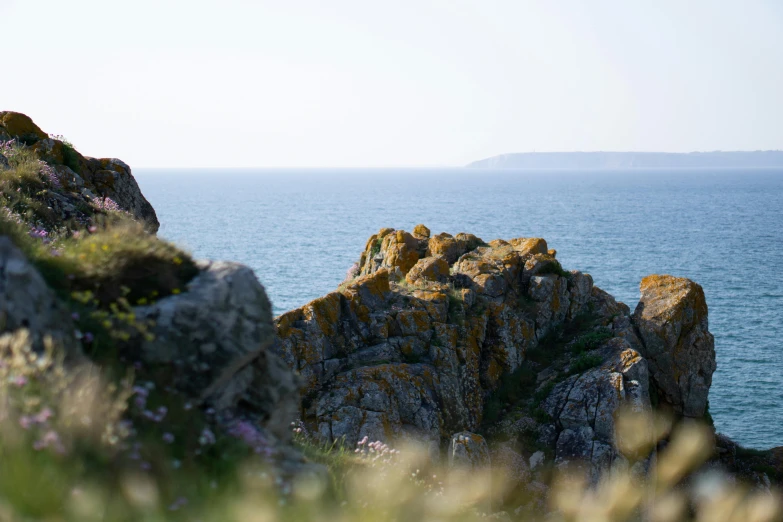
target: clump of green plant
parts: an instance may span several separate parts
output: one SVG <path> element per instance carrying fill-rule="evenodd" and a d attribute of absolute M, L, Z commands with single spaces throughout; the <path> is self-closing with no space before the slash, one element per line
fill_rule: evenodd
<path fill-rule="evenodd" d="M 563 269 L 561 264 L 556 260 L 552 260 L 543 267 L 539 273 L 541 275 L 554 274 L 558 276 L 563 277 L 567 279 L 571 279 L 571 273 Z"/>
<path fill-rule="evenodd" d="M 457 289 L 450 288 L 447 294 L 448 302 L 448 323 L 457 324 L 464 319 L 465 304 L 460 293 Z"/>
<path fill-rule="evenodd" d="M 370 257 L 373 258 L 380 252 L 383 239 L 379 238 L 375 240 L 375 241 L 371 247 L 370 253 Z"/>
<path fill-rule="evenodd" d="M 39 159 L 33 150 L 14 141 L 0 143 L 0 151 L 8 160 L 9 168 L 0 168 L 0 204 L 4 209 L 6 217 L 14 216 L 16 220 L 23 221 L 32 227 L 45 230 L 58 226 L 57 217 L 45 201 L 49 190 L 62 188 L 59 177 L 52 167 Z"/>
<path fill-rule="evenodd" d="M 81 169 L 79 159 L 79 155 L 76 151 L 72 144 L 68 140 L 63 139 L 63 153 L 64 165 L 68 167 L 72 170 L 78 174 L 81 174 Z"/>
<path fill-rule="evenodd" d="M 570 373 L 575 374 L 580 373 L 600 365 L 603 361 L 602 357 L 594 354 L 582 353 L 570 363 Z"/>
<path fill-rule="evenodd" d="M 497 387 L 486 400 L 484 409 L 483 422 L 484 426 L 489 426 L 500 420 L 503 409 L 508 406 L 518 404 L 530 398 L 535 388 L 537 374 L 528 361 L 523 361 L 519 368 L 513 372 L 507 373 L 500 377 L 500 381 Z"/>
<path fill-rule="evenodd" d="M 532 313 L 536 310 L 537 302 L 525 292 L 519 292 L 517 299 L 517 305 L 523 312 Z"/>
<path fill-rule="evenodd" d="M 31 148 L 22 146 L 14 142 L 5 142 L 0 144 L 0 151 L 9 161 L 10 169 L 0 169 L 0 183 L 5 190 L 17 190 L 29 194 L 45 188 L 46 184 L 41 173 L 42 164 Z"/>
<path fill-rule="evenodd" d="M 49 137 L 62 143 L 63 164 L 78 174 L 81 174 L 81 170 L 79 158 L 79 154 L 75 149 L 72 143 L 62 135 L 50 134 Z"/>
<path fill-rule="evenodd" d="M 310 461 L 325 466 L 329 477 L 330 494 L 340 499 L 345 499 L 349 472 L 359 464 L 355 451 L 346 444 L 344 436 L 329 443 L 316 441 L 308 435 L 302 423 L 295 423 L 293 440 L 295 447 L 301 451 Z"/>
<path fill-rule="evenodd" d="M 90 291 L 100 307 L 107 307 L 121 299 L 126 299 L 131 305 L 144 304 L 151 298 L 157 298 L 181 292 L 187 283 L 198 273 L 198 269 L 190 256 L 173 245 L 147 233 L 140 224 L 126 220 L 89 233 L 81 233 L 79 237 L 66 239 L 56 245 L 57 253 L 43 258 L 39 256 L 35 260 L 43 275 L 54 289 L 68 294 Z"/>
<path fill-rule="evenodd" d="M 598 348 L 604 341 L 610 339 L 614 336 L 610 329 L 602 326 L 601 328 L 578 337 L 571 346 L 572 351 L 578 354 L 581 353 Z"/>

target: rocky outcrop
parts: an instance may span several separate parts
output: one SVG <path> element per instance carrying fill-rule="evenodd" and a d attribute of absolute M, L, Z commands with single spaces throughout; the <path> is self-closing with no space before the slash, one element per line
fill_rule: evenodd
<path fill-rule="evenodd" d="M 486 243 L 469 234 L 428 236 L 422 231 L 415 236 L 404 231 L 384 229 L 370 239 L 361 258 L 361 277 L 342 285 L 341 289 L 275 319 L 285 361 L 304 379 L 303 421 L 326 441 L 344 437 L 350 444 L 365 436 L 381 440 L 412 436 L 436 444 L 458 431 L 474 431 L 481 425 L 485 396 L 496 388 L 502 375 L 516 370 L 527 354 L 549 330 L 587 310 L 592 290 L 592 278 L 577 272 L 565 273 L 542 239 L 523 239 Z"/>
<path fill-rule="evenodd" d="M 93 206 L 104 208 L 107 198 L 116 203 L 118 210 L 123 210 L 145 225 L 153 233 L 158 230 L 159 224 L 155 211 L 143 195 L 128 165 L 117 159 L 98 159 L 83 156 L 70 145 L 45 133 L 25 114 L 6 111 L 0 113 L 0 142 L 12 140 L 29 147 L 52 169 L 58 180 L 57 186 L 51 187 L 46 200 L 47 206 L 57 213 L 59 221 L 64 222 L 73 218 L 87 223 L 92 212 L 85 213 L 84 209 Z"/>
<path fill-rule="evenodd" d="M 385 228 L 370 238 L 359 262 L 360 276 L 341 285 L 340 289 L 275 319 L 283 357 L 304 379 L 304 399 L 301 412 L 305 424 L 324 441 L 344 438 L 350 444 L 364 437 L 386 441 L 412 437 L 435 448 L 449 446 L 449 461 L 476 432 L 488 437 L 492 453 L 524 472 L 512 474 L 537 483 L 543 478 L 530 471 L 527 461 L 535 456 L 536 469 L 544 469 L 543 461 L 558 467 L 584 470 L 594 482 L 609 468 L 634 466 L 642 473 L 650 463 L 623 455 L 614 423 L 621 411 L 651 412 L 651 391 L 668 390 L 665 399 L 690 414 L 698 412 L 714 366 L 714 352 L 706 321 L 706 306 L 699 286 L 685 279 L 652 287 L 653 276 L 644 280 L 642 301 L 632 320 L 629 308 L 595 286 L 589 274 L 564 270 L 543 238 L 522 238 L 485 242 L 471 234 L 432 234 L 425 226 L 417 226 L 413 233 Z M 509 399 L 508 389 L 520 389 Z"/>
<path fill-rule="evenodd" d="M 222 409 L 234 407 L 248 392 L 256 378 L 254 364 L 262 352 L 269 349 L 274 339 L 270 303 L 262 287 L 249 267 L 229 262 L 198 262 L 200 273 L 188 284 L 185 292 L 164 298 L 149 306 L 136 307 L 134 311 L 139 320 L 153 322 L 152 337 L 141 342 L 139 356 L 146 363 L 172 365 L 176 370 L 174 385 L 199 402 L 207 401 Z M 285 393 L 287 399 L 296 388 L 292 386 Z"/>
<path fill-rule="evenodd" d="M 136 219 L 146 224 L 151 232 L 156 232 L 160 226 L 154 209 L 143 195 L 128 165 L 117 158 L 104 158 L 100 159 L 88 157 L 84 157 L 80 162 L 82 166 L 81 172 L 87 186 L 92 188 L 99 198 L 111 198 L 123 210 L 131 214 Z"/>
<path fill-rule="evenodd" d="M 697 284 L 687 279 L 663 275 L 650 275 L 641 281 L 641 299 L 633 315 L 633 321 L 643 343 L 642 353 L 648 361 L 652 379 L 664 402 L 672 407 L 676 413 L 691 417 L 701 417 L 705 414 L 709 389 L 716 366 L 713 335 L 708 331 L 708 311 L 703 289 Z"/>
<path fill-rule="evenodd" d="M 168 401 L 194 416 L 185 423 L 205 424 L 202 445 L 215 443 L 215 433 L 237 437 L 265 459 L 278 477 L 314 470 L 289 443 L 300 403 L 299 380 L 276 352 L 271 306 L 263 288 L 249 267 L 229 262 L 196 262 L 173 247 L 167 249 L 123 220 L 118 230 L 138 251 L 133 253 L 143 266 L 114 262 L 116 273 L 93 280 L 70 272 L 65 282 L 51 280 L 72 268 L 65 262 L 66 252 L 52 248 L 50 259 L 42 247 L 34 262 L 53 267 L 45 280 L 9 237 L 0 236 L 0 332 L 29 329 L 34 349 L 41 351 L 47 346 L 62 349 L 72 358 L 81 357 L 81 347 L 101 362 L 111 353 L 111 364 L 132 365 L 138 383 L 128 415 L 160 424 L 166 416 Z M 40 177 L 40 184 L 32 177 L 36 190 L 25 190 L 25 200 L 5 198 L 7 218 L 29 228 L 34 241 L 48 244 L 50 232 L 65 233 L 74 231 L 72 242 L 62 248 L 77 248 L 82 241 L 96 241 L 108 232 L 91 227 L 105 223 L 110 230 L 117 210 L 144 224 L 149 233 L 159 228 L 155 212 L 141 193 L 128 165 L 118 160 L 83 157 L 64 141 L 46 135 L 26 115 L 0 111 L 0 149 L 5 153 L 0 168 L 19 169 Z M 22 200 L 46 211 L 30 220 L 13 206 Z M 166 392 L 153 413 L 146 401 L 152 389 Z M 104 243 L 101 250 L 109 263 L 112 255 L 125 256 Z M 180 268 L 187 265 L 197 274 L 179 278 Z M 6 184 L 25 181 L 10 174 L 3 177 Z M 129 288 L 136 277 L 143 282 L 144 289 Z M 24 228 L 13 229 L 14 240 L 19 241 Z M 94 331 L 78 332 L 75 321 Z M 58 296 L 47 286 L 47 282 L 58 289 Z M 73 255 L 73 263 L 85 258 Z"/>
<path fill-rule="evenodd" d="M 619 464 L 627 466 L 627 461 L 617 447 L 615 439 L 615 419 L 619 411 L 624 408 L 639 412 L 651 410 L 648 387 L 648 374 L 647 361 L 621 337 L 614 337 L 602 347 L 601 351 L 608 355 L 601 365 L 570 377 L 558 384 L 543 404 L 543 408 L 550 417 L 558 433 L 555 444 L 555 464 L 566 467 L 573 464 L 586 465 L 592 479 L 596 481 L 608 469 Z"/>
<path fill-rule="evenodd" d="M 71 359 L 80 358 L 81 351 L 75 335 L 76 330 L 70 314 L 57 298 L 52 290 L 48 287 L 38 271 L 8 237 L 0 235 L 0 333 L 11 332 L 21 329 L 28 329 L 33 348 L 42 353 L 47 338 L 54 342 L 56 346 L 63 348 L 66 355 Z"/>
<path fill-rule="evenodd" d="M 17 139 L 27 144 L 32 144 L 40 140 L 47 139 L 48 135 L 41 130 L 28 116 L 20 113 L 9 111 L 0 111 L 0 139 Z"/>

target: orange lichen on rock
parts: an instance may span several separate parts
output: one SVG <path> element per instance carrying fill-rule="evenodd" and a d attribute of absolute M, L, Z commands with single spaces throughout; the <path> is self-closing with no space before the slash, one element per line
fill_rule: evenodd
<path fill-rule="evenodd" d="M 341 294 L 337 292 L 333 292 L 323 297 L 314 300 L 304 306 L 304 319 L 308 321 L 314 321 L 324 335 L 329 336 L 334 335 L 336 326 L 340 315 L 340 310 Z"/>
<path fill-rule="evenodd" d="M 644 345 L 643 355 L 650 361 L 651 376 L 666 402 L 672 406 L 676 412 L 692 417 L 704 416 L 712 375 L 716 368 L 713 336 L 708 332 L 708 310 L 702 287 L 690 280 L 669 275 L 650 275 L 643 279 L 640 286 L 641 299 L 633 315 L 633 321 Z"/>
<path fill-rule="evenodd" d="M 427 255 L 432 256 L 441 256 L 450 264 L 454 263 L 465 251 L 465 246 L 466 245 L 449 234 L 445 233 L 441 233 L 429 238 L 427 251 Z"/>
<path fill-rule="evenodd" d="M 5 112 L 0 112 L 0 125 L 8 135 L 15 139 L 19 139 L 23 141 L 28 140 L 32 141 L 49 138 L 27 115 L 16 112 L 7 111 Z"/>
<path fill-rule="evenodd" d="M 443 282 L 449 277 L 449 265 L 445 258 L 438 256 L 431 256 L 418 260 L 416 264 L 409 270 L 406 276 L 406 281 L 412 285 L 422 280 Z"/>
<path fill-rule="evenodd" d="M 509 241 L 509 242 L 521 255 L 548 254 L 548 249 L 547 242 L 541 238 L 516 238 Z"/>
<path fill-rule="evenodd" d="M 406 231 L 399 230 L 384 237 L 381 246 L 381 251 L 384 252 L 384 266 L 392 268 L 398 268 L 403 276 L 416 264 L 419 259 L 419 241 Z"/>
<path fill-rule="evenodd" d="M 419 224 L 414 227 L 412 234 L 416 237 L 420 239 L 428 239 L 431 233 L 429 228 L 422 224 Z"/>

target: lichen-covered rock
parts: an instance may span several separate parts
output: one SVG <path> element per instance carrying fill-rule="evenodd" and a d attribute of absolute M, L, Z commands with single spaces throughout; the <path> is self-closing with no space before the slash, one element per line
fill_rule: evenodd
<path fill-rule="evenodd" d="M 27 116 L 21 113 L 9 111 L 2 111 L 0 114 L 0 128 L 9 137 L 21 140 L 24 142 L 31 143 L 41 139 L 46 139 L 48 136 Z"/>
<path fill-rule="evenodd" d="M 64 350 L 65 355 L 73 359 L 81 357 L 80 346 L 74 335 L 75 328 L 69 312 L 60 303 L 37 270 L 7 236 L 0 236 L 0 333 L 10 332 L 23 328 L 29 331 L 33 348 L 43 352 L 45 338 L 50 338 L 56 346 Z"/>
<path fill-rule="evenodd" d="M 424 254 L 426 249 L 426 239 L 418 239 L 406 231 L 390 229 L 381 229 L 378 234 L 374 235 L 368 241 L 365 251 L 362 255 L 359 263 L 361 275 L 368 275 L 380 269 L 385 269 L 403 276 L 409 271 Z"/>
<path fill-rule="evenodd" d="M 119 207 L 133 215 L 136 219 L 145 223 L 152 232 L 156 232 L 160 226 L 154 209 L 143 195 L 127 164 L 118 159 L 112 158 L 97 159 L 86 157 L 85 162 L 86 168 L 82 171 L 82 176 L 93 189 L 99 197 L 109 197 L 117 203 Z"/>
<path fill-rule="evenodd" d="M 509 241 L 515 250 L 523 255 L 548 254 L 548 247 L 546 241 L 542 238 L 517 238 Z"/>
<path fill-rule="evenodd" d="M 406 276 L 406 281 L 412 285 L 420 281 L 426 280 L 427 281 L 444 282 L 448 279 L 449 273 L 449 267 L 448 263 L 444 258 L 437 256 L 422 258 L 410 269 Z"/>
<path fill-rule="evenodd" d="M 121 210 L 126 211 L 137 220 L 145 224 L 146 228 L 154 233 L 159 229 L 159 223 L 154 209 L 142 194 L 129 166 L 118 159 L 97 159 L 84 156 L 70 146 L 66 146 L 63 141 L 48 136 L 26 115 L 14 112 L 0 112 L 0 140 L 14 140 L 33 149 L 38 157 L 57 173 L 61 186 L 55 187 L 48 191 L 55 194 L 60 202 L 67 202 L 66 206 L 60 205 L 52 210 L 59 213 L 59 221 L 63 222 L 70 219 L 83 217 L 75 209 L 104 204 L 104 198 L 111 198 Z M 46 201 L 46 206 L 52 207 L 52 198 Z"/>
<path fill-rule="evenodd" d="M 263 288 L 249 267 L 229 262 L 199 262 L 201 273 L 188 283 L 186 292 L 164 298 L 154 304 L 135 308 L 135 315 L 142 321 L 153 321 L 154 340 L 145 340 L 140 343 L 137 355 L 147 364 L 169 364 L 173 369 L 173 384 L 188 396 L 198 401 L 207 401 L 219 408 L 232 408 L 247 395 L 267 393 L 258 390 L 252 391 L 253 386 L 267 386 L 258 379 L 266 374 L 282 375 L 270 366 L 271 353 L 261 358 L 262 353 L 269 350 L 274 340 L 274 328 L 272 324 L 271 306 Z M 283 385 L 285 392 L 291 395 L 292 390 Z M 266 363 L 266 368 L 258 368 L 262 361 Z M 283 395 L 269 390 L 269 395 Z"/>
<path fill-rule="evenodd" d="M 490 457 L 487 444 L 483 437 L 474 433 L 468 432 L 461 432 L 452 435 L 448 452 L 449 466 L 470 469 L 482 469 L 490 466 Z"/>
<path fill-rule="evenodd" d="M 426 226 L 422 224 L 417 224 L 414 228 L 412 232 L 413 236 L 419 239 L 428 239 L 430 236 L 430 229 L 426 227 Z"/>
<path fill-rule="evenodd" d="M 650 412 L 647 361 L 622 338 L 614 337 L 606 342 L 600 352 L 605 361 L 598 366 L 566 379 L 555 387 L 542 406 L 558 429 L 555 463 L 560 466 L 583 465 L 595 480 L 611 467 L 615 461 L 626 461 L 616 444 L 615 419 L 623 407 L 629 411 Z"/>
<path fill-rule="evenodd" d="M 442 233 L 429 238 L 428 247 L 428 255 L 433 256 L 441 256 L 446 259 L 449 264 L 454 263 L 466 250 L 466 246 L 464 242 L 446 233 Z"/>
<path fill-rule="evenodd" d="M 651 409 L 649 384 L 652 370 L 627 306 L 595 286 L 589 274 L 564 270 L 542 238 L 483 241 L 467 234 L 412 235 L 402 231 L 383 229 L 369 240 L 361 259 L 363 274 L 336 291 L 275 319 L 282 354 L 290 367 L 298 371 L 305 382 L 301 416 L 309 431 L 325 442 L 343 438 L 349 445 L 364 437 L 390 442 L 411 437 L 434 448 L 449 445 L 449 459 L 474 461 L 466 457 L 474 433 L 481 432 L 510 442 L 491 448 L 498 461 L 513 461 L 517 479 L 531 474 L 526 463 L 533 453 L 524 446 L 534 439 L 555 466 L 582 469 L 593 482 L 611 467 L 630 465 L 623 451 L 631 444 L 618 436 L 615 423 L 621 411 L 647 412 Z M 491 416 L 484 408 L 494 393 L 503 391 L 515 374 L 529 386 L 517 404 L 501 403 Z M 483 423 L 485 415 L 500 419 L 494 424 Z M 648 459 L 634 465 L 646 470 Z M 535 471 L 537 481 L 548 471 Z"/>
<path fill-rule="evenodd" d="M 690 417 L 702 417 L 706 410 L 708 394 L 716 364 L 713 335 L 708 331 L 708 311 L 703 289 L 697 284 L 687 279 L 663 275 L 652 275 L 644 278 L 641 283 L 641 299 L 633 315 L 633 322 L 643 342 L 643 355 L 648 359 L 652 379 L 666 402 L 678 413 Z"/>
<path fill-rule="evenodd" d="M 577 272 L 569 275 L 547 274 L 531 296 L 531 277 L 525 278 L 525 261 L 546 251 L 546 243 L 539 239 L 484 242 L 469 234 L 436 234 L 425 241 L 403 231 L 383 229 L 371 237 L 361 258 L 362 276 L 342 285 L 341 289 L 275 319 L 281 351 L 290 368 L 298 371 L 304 382 L 302 418 L 309 430 L 328 442 L 344 436 L 350 445 L 364 436 L 389 442 L 397 438 L 413 437 L 436 446 L 449 440 L 452 433 L 479 429 L 485 400 L 504 374 L 516 370 L 538 341 L 538 334 L 588 309 L 593 280 Z M 417 258 L 408 269 L 402 260 Z"/>

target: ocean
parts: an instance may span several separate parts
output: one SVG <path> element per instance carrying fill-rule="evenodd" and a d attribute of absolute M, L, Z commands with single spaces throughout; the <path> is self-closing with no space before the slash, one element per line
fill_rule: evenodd
<path fill-rule="evenodd" d="M 252 266 L 271 298 L 276 316 L 334 290 L 360 255 L 369 236 L 385 226 L 409 230 L 421 222 L 435 232 L 471 232 L 487 241 L 498 238 L 544 237 L 565 268 L 591 273 L 597 285 L 634 309 L 639 297 L 638 285 L 643 276 L 654 273 L 689 277 L 704 287 L 709 308 L 710 330 L 715 336 L 718 367 L 710 393 L 710 410 L 718 430 L 747 447 L 764 448 L 783 445 L 783 180 L 783 169 L 627 170 L 588 171 L 441 169 L 255 169 L 239 170 L 203 169 L 138 169 L 133 171 L 143 192 L 155 208 L 161 224 L 159 235 L 188 249 L 198 258 L 234 260 Z"/>

